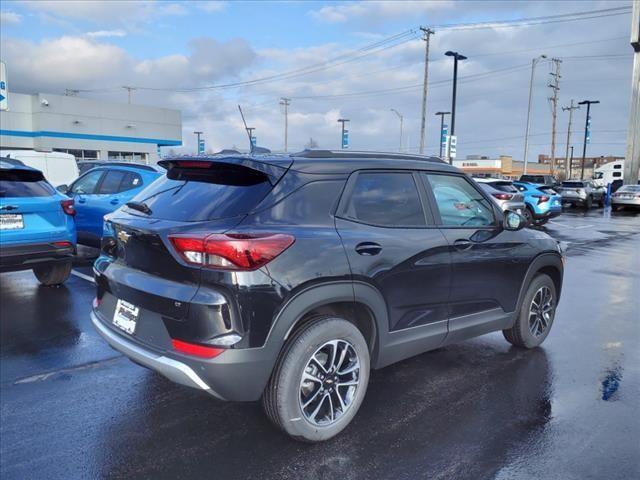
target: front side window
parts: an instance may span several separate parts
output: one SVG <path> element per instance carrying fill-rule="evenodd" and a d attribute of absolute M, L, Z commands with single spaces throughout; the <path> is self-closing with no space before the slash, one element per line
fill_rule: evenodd
<path fill-rule="evenodd" d="M 362 173 L 358 174 L 354 188 L 345 210 L 345 216 L 356 221 L 372 225 L 388 227 L 417 227 L 426 225 L 425 217 L 417 188 L 412 173 L 403 173 L 378 172 L 376 173 Z"/>
<path fill-rule="evenodd" d="M 73 185 L 71 189 L 71 193 L 80 194 L 91 194 L 95 192 L 96 186 L 101 177 L 103 173 L 103 170 L 95 170 L 89 172 L 85 175 L 77 180 Z"/>
<path fill-rule="evenodd" d="M 423 174 L 425 179 L 432 189 L 440 216 L 442 225 L 449 226 L 465 226 L 474 227 L 495 225 L 495 219 L 492 206 L 489 200 L 483 197 L 480 192 L 469 183 L 464 177 L 456 175 Z"/>

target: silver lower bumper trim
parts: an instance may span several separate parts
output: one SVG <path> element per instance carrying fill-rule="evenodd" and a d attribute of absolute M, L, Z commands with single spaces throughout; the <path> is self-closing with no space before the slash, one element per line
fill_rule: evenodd
<path fill-rule="evenodd" d="M 173 382 L 202 390 L 218 398 L 222 398 L 210 388 L 188 365 L 162 355 L 156 355 L 139 347 L 132 342 L 128 341 L 112 331 L 102 323 L 93 311 L 90 313 L 92 323 L 100 335 L 115 349 L 136 362 L 161 374 Z"/>

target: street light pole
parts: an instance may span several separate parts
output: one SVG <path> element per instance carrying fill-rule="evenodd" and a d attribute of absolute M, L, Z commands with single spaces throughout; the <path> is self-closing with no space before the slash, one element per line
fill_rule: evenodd
<path fill-rule="evenodd" d="M 395 113 L 398 117 L 400 121 L 400 135 L 399 148 L 399 152 L 402 152 L 403 140 L 403 115 L 395 109 L 391 108 L 390 110 Z"/>
<path fill-rule="evenodd" d="M 532 101 L 533 87 L 535 68 L 538 62 L 542 60 L 548 58 L 543 54 L 532 60 L 531 74 L 528 103 L 527 118 L 525 137 L 524 153 L 523 160 L 524 164 L 523 169 L 523 174 L 527 174 L 528 151 L 529 141 L 530 124 L 532 107 Z"/>
<path fill-rule="evenodd" d="M 440 115 L 441 119 L 440 126 L 441 124 L 439 139 L 439 157 L 442 158 L 442 153 L 443 148 L 442 139 L 442 133 L 444 129 L 444 119 L 445 115 L 449 115 L 452 113 L 450 112 L 441 112 L 441 111 L 434 114 L 439 117 Z"/>
<path fill-rule="evenodd" d="M 583 143 L 583 151 L 581 163 L 581 180 L 585 179 L 584 178 L 584 170 L 585 164 L 586 150 L 587 140 L 589 136 L 590 109 L 591 104 L 599 104 L 599 101 L 583 100 L 585 101 L 578 102 L 578 105 L 587 105 L 586 117 L 585 122 L 585 127 Z"/>
<path fill-rule="evenodd" d="M 447 152 L 447 156 L 450 164 L 452 164 L 451 151 L 451 139 L 455 134 L 455 118 L 456 108 L 457 86 L 457 81 L 458 61 L 467 59 L 467 57 L 457 52 L 447 51 L 444 55 L 454 57 L 453 87 L 452 96 L 451 121 L 451 126 L 449 135 L 449 139 Z"/>

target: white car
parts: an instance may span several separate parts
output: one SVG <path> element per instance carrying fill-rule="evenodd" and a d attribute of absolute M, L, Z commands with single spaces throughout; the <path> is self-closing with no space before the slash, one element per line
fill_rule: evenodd
<path fill-rule="evenodd" d="M 623 207 L 640 208 L 640 185 L 622 185 L 611 197 L 611 205 L 613 210 L 617 210 Z"/>

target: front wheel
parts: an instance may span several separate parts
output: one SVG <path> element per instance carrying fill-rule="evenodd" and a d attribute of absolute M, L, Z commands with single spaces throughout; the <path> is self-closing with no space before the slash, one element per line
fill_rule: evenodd
<path fill-rule="evenodd" d="M 40 283 L 46 286 L 55 286 L 64 283 L 70 275 L 72 268 L 72 261 L 62 263 L 58 263 L 47 265 L 34 267 L 33 272 Z"/>
<path fill-rule="evenodd" d="M 589 196 L 586 200 L 584 204 L 584 207 L 586 210 L 590 210 L 592 207 L 593 200 L 591 196 Z"/>
<path fill-rule="evenodd" d="M 534 348 L 540 345 L 546 338 L 553 324 L 557 303 L 557 294 L 554 282 L 547 274 L 538 274 L 531 282 L 524 297 L 518 316 L 512 328 L 503 330 L 503 334 L 506 340 L 515 346 L 526 348 Z"/>
<path fill-rule="evenodd" d="M 274 370 L 262 398 L 265 411 L 273 423 L 295 439 L 310 442 L 316 442 L 326 440 L 338 434 L 349 424 L 357 412 L 364 398 L 369 378 L 370 358 L 367 344 L 362 334 L 354 324 L 341 318 L 327 316 L 316 319 L 304 326 L 288 341 Z"/>

